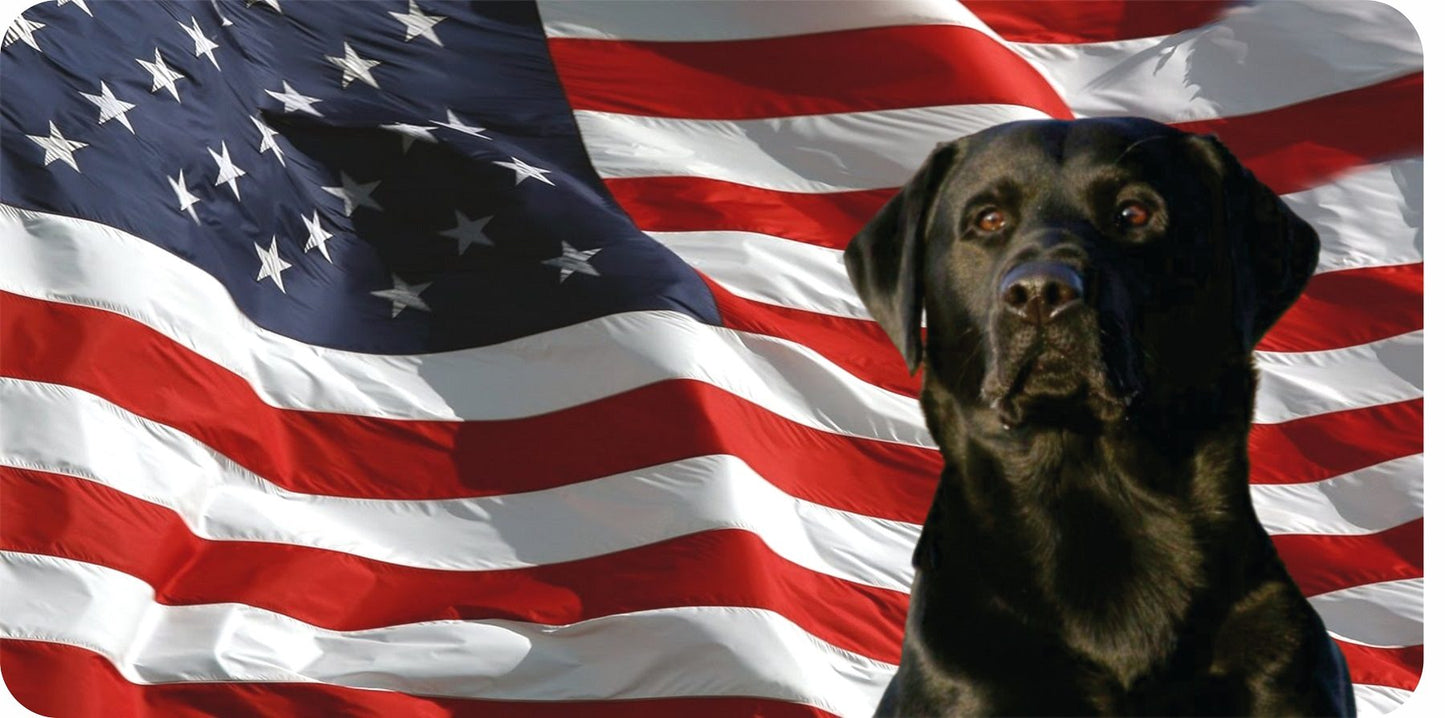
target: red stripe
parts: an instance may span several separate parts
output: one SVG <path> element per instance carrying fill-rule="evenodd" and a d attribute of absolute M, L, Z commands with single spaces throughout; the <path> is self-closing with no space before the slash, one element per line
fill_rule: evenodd
<path fill-rule="evenodd" d="M 1314 277 L 1297 303 L 1278 321 L 1258 347 L 1262 350 L 1292 352 L 1326 350 L 1362 344 L 1423 329 L 1423 264 L 1329 272 Z M 896 348 L 875 322 L 823 314 L 740 298 L 705 277 L 726 327 L 796 341 L 815 350 L 835 364 L 863 380 L 901 394 L 919 396 L 921 375 L 910 376 Z"/>
<path fill-rule="evenodd" d="M 651 231 L 736 230 L 760 233 L 841 250 L 898 190 L 892 188 L 830 193 L 798 193 L 764 189 L 710 178 L 676 176 L 672 177 L 614 178 L 605 180 L 605 185 L 640 229 Z"/>
<path fill-rule="evenodd" d="M 58 556 L 106 566 L 141 579 L 156 588 L 156 601 L 170 606 L 238 602 L 281 613 L 329 629 L 347 631 L 434 620 L 459 619 L 509 619 L 556 625 L 640 610 L 704 605 L 750 607 L 774 611 L 830 644 L 880 660 L 897 663 L 908 602 L 907 594 L 863 585 L 811 571 L 779 558 L 756 535 L 742 530 L 720 530 L 694 534 L 602 556 L 527 568 L 489 571 L 434 570 L 397 565 L 340 552 L 278 543 L 210 540 L 196 537 L 176 513 L 91 481 L 42 472 L 0 467 L 0 504 L 7 519 L 0 526 L 0 543 L 8 550 Z"/>
<path fill-rule="evenodd" d="M 1007 104 L 1034 108 L 1060 119 L 1072 118 L 1072 112 L 1044 78 L 1024 59 L 975 29 L 950 25 L 916 25 L 852 30 L 785 37 L 713 42 L 664 42 L 553 38 L 547 43 L 569 102 L 576 109 L 662 117 L 733 120 L 963 104 Z"/>
<path fill-rule="evenodd" d="M 1307 596 L 1372 583 L 1423 577 L 1423 519 L 1418 519 L 1387 530 L 1367 535 L 1339 536 L 1299 534 L 1275 535 L 1271 537 L 1280 556 L 1293 578 Z"/>
<path fill-rule="evenodd" d="M 917 397 L 921 390 L 921 374 L 910 376 L 901 354 L 874 321 L 832 316 L 740 298 L 703 276 L 712 292 L 724 326 L 733 329 L 789 339 L 809 347 L 836 365 L 867 382 L 910 397 Z"/>
<path fill-rule="evenodd" d="M 1419 682 L 1423 665 L 1424 645 L 1394 648 L 1384 648 L 1360 645 L 1336 639 L 1349 667 L 1352 681 L 1357 684 L 1376 685 L 1414 690 Z"/>
<path fill-rule="evenodd" d="M 1386 461 L 1423 452 L 1423 398 L 1408 401 L 1311 416 L 1276 424 L 1257 424 L 1252 427 L 1249 439 L 1251 466 L 1250 483 L 1283 484 L 1312 482 L 1365 468 Z"/>
<path fill-rule="evenodd" d="M 825 718 L 833 714 L 812 707 L 767 699 L 744 697 L 663 698 L 640 700 L 559 702 L 512 702 L 414 696 L 398 693 L 310 683 L 241 683 L 209 682 L 139 685 L 127 681 L 104 656 L 77 646 L 0 638 L 0 665 L 7 686 L 22 705 L 41 715 L 75 718 L 182 718 L 306 716 L 346 716 L 350 718 L 444 718 L 467 716 L 511 718 L 570 718 L 581 715 L 598 718 L 658 717 L 727 718 L 748 715 L 763 715 L 790 718 Z"/>
<path fill-rule="evenodd" d="M 1423 307 L 1423 264 L 1341 270 L 1314 276 L 1295 305 L 1276 324 L 1258 347 L 1263 350 L 1292 352 L 1326 350 L 1363 344 L 1424 328 Z M 789 339 L 809 347 L 856 376 L 881 387 L 910 396 L 919 395 L 921 377 L 909 375 L 895 347 L 874 321 L 839 317 L 743 299 L 704 277 L 713 294 L 725 327 Z"/>
<path fill-rule="evenodd" d="M 722 453 L 737 456 L 785 492 L 821 504 L 880 517 L 920 522 L 926 513 L 942 463 L 935 450 L 827 433 L 791 422 L 709 384 L 687 380 L 663 381 L 558 412 L 517 420 L 452 422 L 390 420 L 314 411 L 279 410 L 264 403 L 245 380 L 132 319 L 96 309 L 41 301 L 0 292 L 0 375 L 77 387 L 98 395 L 134 413 L 181 430 L 278 485 L 297 492 L 372 498 L 418 499 L 492 495 L 544 489 L 696 456 Z"/>
<path fill-rule="evenodd" d="M 1345 270 L 1316 275 L 1293 307 L 1273 327 L 1259 346 L 1261 350 L 1295 352 L 1335 349 L 1371 342 L 1423 329 L 1423 264 Z M 726 327 L 796 341 L 815 350 L 835 364 L 865 381 L 911 397 L 919 395 L 921 376 L 909 376 L 898 351 L 874 321 L 833 316 L 740 298 L 705 277 Z"/>
<path fill-rule="evenodd" d="M 1324 273 L 1313 277 L 1299 300 L 1274 326 L 1259 345 L 1260 350 L 1284 352 L 1318 351 L 1353 346 L 1423 329 L 1423 264 L 1382 267 L 1373 267 Z M 726 327 L 793 340 L 814 349 L 838 366 L 871 383 L 908 396 L 919 395 L 921 376 L 909 376 L 898 351 L 874 321 L 844 318 L 740 298 L 706 278 Z"/>
<path fill-rule="evenodd" d="M 1424 329 L 1423 263 L 1407 265 L 1364 268 L 1329 272 L 1313 276 L 1301 297 L 1269 332 L 1257 348 L 1269 351 L 1301 352 L 1358 345 Z"/>
<path fill-rule="evenodd" d="M 963 4 L 992 29 L 1009 41 L 1030 43 L 1089 43 L 1168 35 L 1193 29 L 1217 19 L 1233 2 L 1226 0 L 963 0 Z"/>
<path fill-rule="evenodd" d="M 1397 79 L 1255 114 L 1175 124 L 1178 129 L 1205 134 L 1216 133 L 1226 146 L 1267 185 L 1280 195 L 1312 187 L 1346 170 L 1367 164 L 1423 154 L 1423 73 L 1414 73 Z"/>

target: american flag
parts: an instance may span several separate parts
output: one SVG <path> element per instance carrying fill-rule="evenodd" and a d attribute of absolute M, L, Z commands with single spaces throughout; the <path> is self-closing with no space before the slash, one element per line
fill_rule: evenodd
<path fill-rule="evenodd" d="M 1251 446 L 1258 517 L 1349 659 L 1362 714 L 1389 712 L 1415 689 L 1423 661 L 1423 452 L 1422 51 L 1413 27 L 1389 6 L 1367 2 L 686 2 L 58 2 L 29 8 L 4 33 L 0 135 L 0 666 L 10 692 L 44 715 L 868 715 L 897 664 L 911 573 L 910 555 L 942 464 L 916 407 L 917 383 L 847 284 L 840 251 L 939 142 L 1013 119 L 1141 115 L 1219 137 L 1323 237 L 1319 274 L 1259 349 L 1261 388 Z"/>

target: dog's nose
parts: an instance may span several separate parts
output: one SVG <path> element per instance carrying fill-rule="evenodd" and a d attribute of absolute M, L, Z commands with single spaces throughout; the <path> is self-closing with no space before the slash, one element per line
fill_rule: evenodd
<path fill-rule="evenodd" d="M 1067 265 L 1050 261 L 1031 261 L 1020 264 L 1005 275 L 1000 285 L 1001 299 L 1010 312 L 1032 324 L 1041 326 L 1051 320 L 1067 307 L 1078 301 L 1083 291 L 1083 280 L 1077 271 Z"/>

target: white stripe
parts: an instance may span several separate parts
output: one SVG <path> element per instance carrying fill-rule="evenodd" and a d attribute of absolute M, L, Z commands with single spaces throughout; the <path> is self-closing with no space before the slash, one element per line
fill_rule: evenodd
<path fill-rule="evenodd" d="M 1347 641 L 1376 647 L 1402 647 L 1423 644 L 1424 578 L 1414 578 L 1355 586 L 1309 597 L 1309 601 L 1322 618 L 1330 632 Z"/>
<path fill-rule="evenodd" d="M 887 2 L 859 2 L 855 0 L 815 0 L 811 2 L 755 3 L 709 0 L 670 3 L 647 0 L 612 0 L 606 3 L 542 0 L 538 5 L 547 37 L 558 37 L 652 41 L 708 41 L 754 39 L 899 25 L 932 24 L 972 27 L 997 38 L 990 29 L 960 3 L 953 0 L 891 0 Z"/>
<path fill-rule="evenodd" d="M 1384 715 L 1400 707 L 1413 695 L 1412 691 L 1400 688 L 1376 685 L 1362 684 L 1354 684 L 1354 693 L 1356 701 L 1357 713 L 1360 718 L 1371 718 Z"/>
<path fill-rule="evenodd" d="M 1270 534 L 1288 534 L 1358 535 L 1382 531 L 1422 517 L 1424 494 L 1424 458 L 1422 454 L 1395 459 L 1329 479 L 1297 484 L 1253 484 L 1250 488 L 1256 512 L 1261 523 Z"/>
<path fill-rule="evenodd" d="M 737 295 L 755 301 L 835 316 L 863 319 L 871 319 L 847 278 L 842 251 L 764 234 L 741 231 L 698 231 L 694 232 L 651 232 L 647 234 L 677 254 L 686 262 Z"/>
<path fill-rule="evenodd" d="M 1236 9 L 1214 23 L 1169 36 L 1090 44 L 1016 44 L 1011 45 L 1046 76 L 1078 117 L 1140 115 L 1167 123 L 1252 114 L 1374 84 L 1424 69 L 1420 38 L 1403 15 L 1381 2 L 1298 3 L 1262 3 Z"/>
<path fill-rule="evenodd" d="M 1317 230 L 1322 246 L 1317 272 L 1423 262 L 1422 195 L 1423 158 L 1415 158 L 1365 167 L 1319 187 L 1281 198 Z M 840 250 L 759 233 L 721 230 L 684 232 L 648 232 L 650 236 L 671 249 L 691 265 L 737 295 L 755 301 L 834 316 L 865 319 L 870 318 L 846 276 Z"/>
<path fill-rule="evenodd" d="M 488 347 L 416 356 L 378 356 L 312 346 L 258 327 L 239 311 L 219 281 L 171 253 L 130 234 L 96 223 L 0 205 L 0 290 L 37 298 L 101 308 L 133 318 L 246 379 L 264 401 L 272 406 L 405 419 L 473 420 L 518 418 L 563 409 L 664 380 L 683 378 L 710 383 L 789 419 L 820 430 L 933 447 L 915 400 L 865 383 L 797 342 L 706 325 L 680 314 L 658 311 L 614 315 Z M 606 371 L 578 372 L 578 366 L 606 367 Z"/>
<path fill-rule="evenodd" d="M 593 165 L 603 178 L 670 176 L 706 177 L 760 188 L 807 193 L 898 187 L 905 183 L 939 142 L 948 141 L 1007 121 L 1046 118 L 1047 114 L 1021 106 L 976 104 L 733 121 L 660 118 L 590 111 L 574 112 Z"/>
<path fill-rule="evenodd" d="M 0 633 L 7 637 L 66 643 L 87 648 L 106 656 L 129 682 L 144 684 L 202 681 L 310 682 L 447 697 L 547 701 L 695 696 L 757 696 L 810 704 L 843 715 L 868 715 L 895 667 L 829 645 L 774 613 L 760 609 L 721 607 L 682 607 L 608 616 L 557 627 L 511 620 L 443 620 L 347 632 L 323 629 L 278 613 L 235 603 L 171 606 L 155 603 L 153 588 L 137 578 L 100 566 L 46 556 L 0 551 Z"/>
<path fill-rule="evenodd" d="M 444 500 L 375 500 L 299 494 L 281 488 L 252 473 L 178 430 L 141 418 L 83 390 L 0 377 L 0 403 L 7 415 L 29 417 L 0 425 L 0 464 L 82 477 L 177 512 L 197 536 L 215 540 L 258 541 L 316 547 L 409 566 L 447 570 L 493 570 L 558 563 L 620 551 L 702 531 L 734 528 L 753 532 L 780 557 L 819 573 L 906 593 L 912 580 L 910 557 L 920 529 L 917 525 L 860 515 L 811 503 L 783 493 L 734 456 L 701 456 L 546 490 L 490 497 Z"/>
<path fill-rule="evenodd" d="M 1410 400 L 1422 397 L 1424 372 L 1423 331 L 1417 331 L 1362 345 L 1316 352 L 1255 352 L 1260 378 L 1254 419 L 1256 423 L 1277 423 L 1312 415 Z"/>
<path fill-rule="evenodd" d="M 1411 264 L 1423 262 L 1423 158 L 1417 157 L 1362 167 L 1316 188 L 1282 196 L 1283 201 L 1317 230 L 1322 246 L 1317 272 L 1363 267 Z"/>

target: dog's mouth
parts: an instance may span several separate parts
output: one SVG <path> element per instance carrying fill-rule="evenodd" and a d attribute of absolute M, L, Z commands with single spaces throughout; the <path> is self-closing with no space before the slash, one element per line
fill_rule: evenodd
<path fill-rule="evenodd" d="M 1041 336 L 1033 336 L 1032 341 L 1016 342 L 1010 347 L 996 347 L 980 392 L 980 399 L 997 413 L 1005 427 L 1027 424 L 1040 425 L 1112 422 L 1123 418 L 1137 392 L 1123 387 L 1106 363 L 1096 341 L 1082 343 L 1057 341 Z"/>

